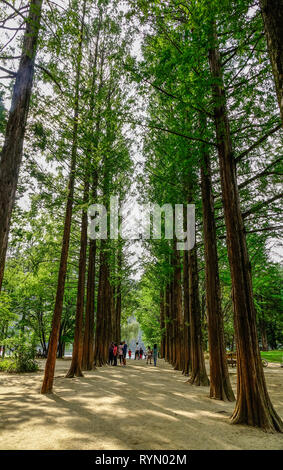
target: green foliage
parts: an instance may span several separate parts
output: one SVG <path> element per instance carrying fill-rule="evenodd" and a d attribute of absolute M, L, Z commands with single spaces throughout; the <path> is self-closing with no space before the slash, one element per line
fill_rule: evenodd
<path fill-rule="evenodd" d="M 123 341 L 124 339 L 128 345 L 132 340 L 137 339 L 139 331 L 139 323 L 138 323 L 135 321 L 130 321 L 126 324 L 122 324 L 121 329 L 121 337 Z"/>
<path fill-rule="evenodd" d="M 20 335 L 3 343 L 10 348 L 13 352 L 11 358 L 7 359 L 0 359 L 0 370 L 4 370 L 10 373 L 15 373 L 36 372 L 39 368 L 39 366 L 35 359 L 36 351 L 34 340 L 30 342 L 28 338 L 24 336 L 20 332 Z"/>
<path fill-rule="evenodd" d="M 136 295 L 137 307 L 135 311 L 135 315 L 140 325 L 142 332 L 142 338 L 146 346 L 150 346 L 153 347 L 153 344 L 160 344 L 161 337 L 159 303 L 158 302 L 159 297 L 156 293 L 155 286 L 151 283 L 149 278 L 145 275 L 144 275 L 138 286 Z"/>

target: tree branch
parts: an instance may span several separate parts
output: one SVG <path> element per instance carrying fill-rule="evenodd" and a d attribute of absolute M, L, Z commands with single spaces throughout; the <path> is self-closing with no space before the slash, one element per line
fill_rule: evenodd
<path fill-rule="evenodd" d="M 260 209 L 268 204 L 273 202 L 283 197 L 283 192 L 280 193 L 267 200 L 257 203 L 248 210 L 246 212 L 242 213 L 243 218 L 245 218 L 254 213 L 260 210 Z"/>
<path fill-rule="evenodd" d="M 149 128 L 158 130 L 181 137 L 185 138 L 191 141 L 195 141 L 204 143 L 212 146 L 217 147 L 217 144 L 213 143 L 215 142 L 210 142 L 200 138 L 189 136 L 185 134 L 158 126 L 154 125 L 137 123 L 138 122 L 134 123 L 142 127 L 147 127 Z"/>
<path fill-rule="evenodd" d="M 267 176 L 273 173 L 269 173 L 268 170 L 274 166 L 282 160 L 283 156 L 281 156 L 269 165 L 262 171 L 249 179 L 245 181 L 238 186 L 239 189 L 243 189 L 245 187 L 249 184 L 262 176 L 266 175 Z"/>
<path fill-rule="evenodd" d="M 276 132 L 281 128 L 282 128 L 282 124 L 281 123 L 274 128 L 270 130 L 257 141 L 235 158 L 236 163 L 237 163 L 241 160 L 247 155 L 255 148 L 265 141 L 267 138 Z"/>
<path fill-rule="evenodd" d="M 16 77 L 17 73 L 16 75 L 16 72 L 14 72 L 1 66 L 0 65 L 0 70 L 6 72 L 8 74 L 12 77 Z"/>
<path fill-rule="evenodd" d="M 61 92 L 62 94 L 63 92 L 63 91 L 61 87 L 61 86 L 56 79 L 51 73 L 50 71 L 49 71 L 43 66 L 39 64 L 35 64 L 35 68 L 36 67 L 40 69 L 50 77 L 53 82 L 57 85 Z"/>
<path fill-rule="evenodd" d="M 26 21 L 26 19 L 24 15 L 10 3 L 8 1 L 4 0 L 2 0 L 2 2 L 9 6 L 12 9 Z"/>

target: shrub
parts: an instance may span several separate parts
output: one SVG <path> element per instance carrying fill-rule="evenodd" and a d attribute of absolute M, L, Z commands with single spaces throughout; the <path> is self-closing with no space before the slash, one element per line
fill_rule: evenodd
<path fill-rule="evenodd" d="M 16 366 L 15 362 L 11 359 L 4 359 L 0 360 L 0 371 L 12 372 L 16 372 Z"/>
<path fill-rule="evenodd" d="M 15 373 L 34 372 L 38 370 L 39 366 L 35 359 L 35 352 L 33 348 L 28 347 L 25 345 L 21 344 L 18 349 L 16 349 L 14 353 L 12 358 L 0 360 L 0 371 L 5 371 L 9 373 Z"/>
<path fill-rule="evenodd" d="M 38 364 L 35 360 L 35 353 L 33 349 L 29 349 L 25 347 L 21 347 L 18 351 L 15 352 L 15 355 L 13 359 L 16 365 L 16 371 L 19 372 L 33 372 L 38 370 L 39 368 Z"/>

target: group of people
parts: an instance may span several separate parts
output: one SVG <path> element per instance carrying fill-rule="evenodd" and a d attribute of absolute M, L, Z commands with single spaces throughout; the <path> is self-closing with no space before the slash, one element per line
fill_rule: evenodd
<path fill-rule="evenodd" d="M 135 353 L 135 360 L 139 360 L 143 358 L 143 356 L 144 354 L 146 358 L 146 351 L 145 354 L 142 347 L 140 347 L 139 349 L 138 344 L 137 342 Z"/>
<path fill-rule="evenodd" d="M 117 366 L 118 357 L 121 365 L 125 367 L 126 365 L 127 345 L 125 341 L 119 343 L 119 345 L 116 343 L 112 342 L 109 347 L 109 354 L 108 361 L 109 365 Z"/>
<path fill-rule="evenodd" d="M 112 342 L 109 347 L 109 351 L 108 364 L 110 365 L 117 366 L 118 360 L 121 366 L 126 366 L 126 360 L 128 347 L 125 341 L 118 343 Z M 149 345 L 145 353 L 142 347 L 139 348 L 137 342 L 135 353 L 135 360 L 139 360 L 143 358 L 143 354 L 146 360 L 146 364 L 152 364 L 152 358 L 154 362 L 154 366 L 158 365 L 157 364 L 158 352 L 157 348 L 157 344 L 154 344 L 153 350 Z M 129 349 L 128 353 L 130 360 L 132 355 L 132 351 Z"/>

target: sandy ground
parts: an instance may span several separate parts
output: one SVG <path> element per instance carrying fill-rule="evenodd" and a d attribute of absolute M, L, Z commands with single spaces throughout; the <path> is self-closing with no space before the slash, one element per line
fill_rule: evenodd
<path fill-rule="evenodd" d="M 170 449 L 184 450 L 203 449 L 283 449 L 283 435 L 265 433 L 260 430 L 241 425 L 233 426 L 228 421 L 235 404 L 216 401 L 208 398 L 208 388 L 188 385 L 180 372 L 175 371 L 162 360 L 158 360 L 158 367 L 146 365 L 145 361 L 128 361 L 127 368 L 106 366 L 95 371 L 87 372 L 83 378 L 67 379 L 63 377 L 70 364 L 70 360 L 57 361 L 54 390 L 54 394 L 45 397 L 39 393 L 43 375 L 44 361 L 41 361 L 41 371 L 37 373 L 18 375 L 11 375 L 0 373 L 0 449 L 39 449 L 44 450 L 73 449 L 118 450 L 135 449 L 139 450 Z M 272 363 L 265 371 L 269 391 L 274 405 L 279 414 L 283 417 L 283 369 Z M 235 369 L 230 368 L 232 384 L 235 388 L 236 378 Z"/>

